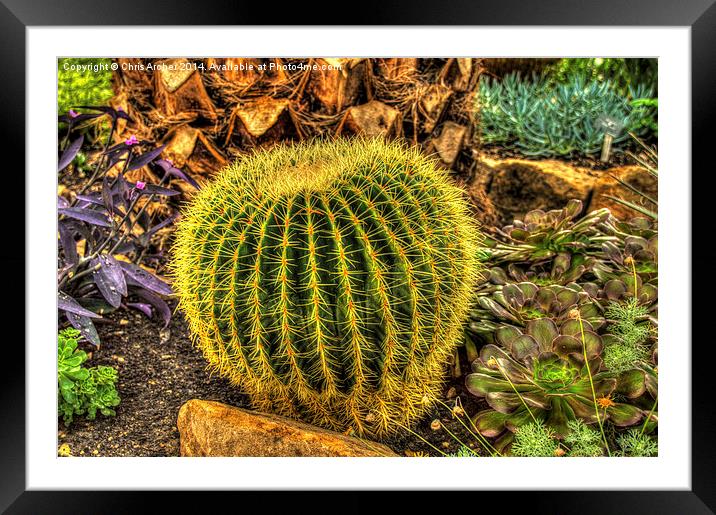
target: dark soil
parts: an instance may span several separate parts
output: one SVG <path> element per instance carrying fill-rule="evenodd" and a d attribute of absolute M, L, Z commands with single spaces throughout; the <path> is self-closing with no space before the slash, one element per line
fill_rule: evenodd
<path fill-rule="evenodd" d="M 122 400 L 115 417 L 100 416 L 92 422 L 78 416 L 68 428 L 58 421 L 58 446 L 67 444 L 72 456 L 179 456 L 179 436 L 176 424 L 178 412 L 183 403 L 194 398 L 217 401 L 244 408 L 250 407 L 247 396 L 223 378 L 208 373 L 203 355 L 190 341 L 186 322 L 180 312 L 175 313 L 169 328 L 164 330 L 160 322 L 153 321 L 134 311 L 119 311 L 106 316 L 107 323 L 97 326 L 103 344 L 99 350 L 84 349 L 93 353 L 85 366 L 107 365 L 115 367 L 119 374 L 117 389 Z M 455 452 L 462 446 L 445 429 L 449 430 L 462 442 L 480 451 L 474 438 L 450 412 L 447 407 L 439 407 L 414 428 L 415 435 L 406 431 L 384 442 L 400 455 L 426 454 L 434 456 Z M 467 413 L 474 414 L 478 408 L 464 391 L 461 378 L 445 385 L 445 393 L 453 387 Z M 434 431 L 430 426 L 434 419 L 439 419 L 443 427 Z M 451 407 L 455 405 L 454 398 L 443 402 Z"/>

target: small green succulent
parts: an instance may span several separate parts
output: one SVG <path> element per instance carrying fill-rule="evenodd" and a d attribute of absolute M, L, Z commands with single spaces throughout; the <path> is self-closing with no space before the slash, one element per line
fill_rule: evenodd
<path fill-rule="evenodd" d="M 120 404 L 120 398 L 116 390 L 117 372 L 113 367 L 102 366 L 85 368 L 81 365 L 88 359 L 86 352 L 77 349 L 80 332 L 72 328 L 61 330 L 58 336 L 58 409 L 66 426 L 71 424 L 75 415 L 84 415 L 90 420 L 94 420 L 98 412 L 105 416 L 112 416 L 116 414 L 113 408 Z"/>
<path fill-rule="evenodd" d="M 85 105 L 104 105 L 113 97 L 111 59 L 103 58 L 59 58 L 58 63 L 58 95 L 57 99 L 58 105 L 58 114 L 66 114 L 70 109 Z"/>

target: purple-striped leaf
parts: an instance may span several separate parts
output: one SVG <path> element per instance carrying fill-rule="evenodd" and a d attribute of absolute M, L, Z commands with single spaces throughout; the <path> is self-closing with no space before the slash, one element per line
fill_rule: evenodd
<path fill-rule="evenodd" d="M 91 263 L 93 267 L 99 264 L 101 266 L 92 273 L 94 281 L 100 292 L 110 305 L 117 308 L 121 305 L 122 296 L 115 281 L 111 271 L 105 272 L 98 259 L 94 259 Z M 125 286 L 126 289 L 126 282 L 123 281 Z M 124 279 L 123 274 L 121 279 Z"/>
<path fill-rule="evenodd" d="M 84 202 L 88 204 L 103 205 L 103 203 L 101 195 L 92 193 L 93 194 L 80 194 L 76 195 L 77 199 Z"/>
<path fill-rule="evenodd" d="M 73 228 L 72 225 L 63 220 L 58 223 L 58 229 L 61 249 L 63 249 L 65 258 L 67 262 L 76 265 L 79 261 L 79 256 L 77 252 L 76 243 L 74 237 L 76 232 Z"/>
<path fill-rule="evenodd" d="M 99 264 L 102 272 L 106 277 L 107 281 L 116 288 L 119 293 L 123 296 L 127 296 L 127 287 L 124 274 L 119 261 L 109 254 L 101 254 L 95 261 L 93 265 Z"/>
<path fill-rule="evenodd" d="M 73 313 L 82 316 L 87 317 L 102 318 L 101 316 L 83 307 L 73 298 L 67 294 L 61 291 L 58 291 L 57 299 L 58 301 L 58 309 L 62 310 L 69 313 Z"/>
<path fill-rule="evenodd" d="M 58 209 L 58 213 L 66 216 L 72 218 L 86 222 L 92 225 L 104 227 L 111 227 L 111 223 L 106 214 L 88 208 L 72 207 Z"/>
<path fill-rule="evenodd" d="M 71 143 L 65 150 L 62 154 L 59 160 L 58 165 L 58 172 L 66 168 L 72 161 L 75 157 L 79 151 L 81 147 L 84 140 L 84 135 L 81 135 Z"/>
<path fill-rule="evenodd" d="M 67 318 L 73 327 L 77 329 L 87 341 L 99 348 L 100 344 L 100 339 L 96 329 L 91 319 L 87 317 L 79 315 L 73 312 L 65 311 Z"/>
<path fill-rule="evenodd" d="M 109 178 L 106 174 L 103 179 L 102 184 L 101 195 L 103 203 L 108 212 L 114 212 L 114 202 L 109 181 Z"/>
<path fill-rule="evenodd" d="M 69 202 L 63 197 L 58 195 L 57 198 L 57 207 L 60 208 L 64 208 L 69 207 Z"/>
<path fill-rule="evenodd" d="M 124 271 L 126 277 L 136 282 L 139 286 L 163 295 L 171 295 L 173 292 L 170 286 L 165 282 L 143 269 L 131 263 L 119 262 L 120 265 Z"/>
<path fill-rule="evenodd" d="M 109 106 L 77 106 L 76 109 L 88 109 L 100 112 L 108 115 L 114 119 L 121 118 L 131 121 L 131 119 L 124 110 L 117 110 Z"/>
<path fill-rule="evenodd" d="M 128 171 L 136 170 L 148 164 L 158 158 L 158 157 L 163 151 L 167 145 L 165 144 L 146 153 L 140 155 L 131 159 L 127 168 Z"/>
<path fill-rule="evenodd" d="M 146 317 L 150 319 L 152 318 L 152 308 L 150 304 L 142 303 L 127 303 L 127 306 L 138 310 L 145 314 Z"/>
<path fill-rule="evenodd" d="M 134 291 L 139 297 L 148 302 L 155 308 L 161 317 L 164 324 L 164 329 L 168 326 L 171 320 L 171 310 L 166 302 L 158 296 L 153 293 L 152 292 L 142 288 L 138 288 Z"/>
<path fill-rule="evenodd" d="M 89 207 L 91 205 L 105 206 L 105 204 L 101 194 L 87 194 L 85 195 L 77 195 L 76 198 L 81 201 L 76 207 L 85 208 Z M 116 204 L 112 204 L 112 212 L 120 216 L 124 218 L 125 214 Z M 121 196 L 117 194 L 118 195 L 113 195 L 113 202 L 122 202 Z"/>
<path fill-rule="evenodd" d="M 93 114 L 83 113 L 71 118 L 68 114 L 58 116 L 58 123 L 66 123 L 72 125 L 84 121 L 97 118 L 103 115 L 99 114 Z"/>
<path fill-rule="evenodd" d="M 173 196 L 181 194 L 179 191 L 167 188 L 162 187 L 157 185 L 145 184 L 143 188 L 139 189 L 139 193 L 145 195 L 153 194 L 157 195 L 168 196 Z"/>
<path fill-rule="evenodd" d="M 192 185 L 196 189 L 201 189 L 198 183 L 184 172 L 178 168 L 174 166 L 167 160 L 163 159 L 158 159 L 155 163 L 161 167 L 165 172 L 165 174 L 176 177 Z"/>
<path fill-rule="evenodd" d="M 154 226 L 146 232 L 143 236 L 151 237 L 154 234 L 161 229 L 172 223 L 179 217 L 179 213 L 175 212 L 170 216 L 165 219 L 161 222 Z"/>

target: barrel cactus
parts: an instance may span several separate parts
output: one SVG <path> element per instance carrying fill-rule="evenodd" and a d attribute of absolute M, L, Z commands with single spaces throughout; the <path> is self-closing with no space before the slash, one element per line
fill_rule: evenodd
<path fill-rule="evenodd" d="M 176 292 L 196 344 L 201 348 L 212 369 L 246 390 L 255 407 L 330 428 L 379 438 L 411 423 L 433 403 L 440 389 L 447 361 L 458 341 L 480 264 L 477 258 L 480 234 L 461 192 L 433 162 L 412 148 L 373 139 L 317 141 L 259 151 L 230 165 L 197 194 L 185 210 L 177 229 L 173 265 Z"/>

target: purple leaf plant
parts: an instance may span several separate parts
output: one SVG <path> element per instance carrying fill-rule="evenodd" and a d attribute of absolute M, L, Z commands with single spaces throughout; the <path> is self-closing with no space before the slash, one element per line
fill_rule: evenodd
<path fill-rule="evenodd" d="M 100 339 L 94 322 L 116 309 L 137 309 L 148 317 L 157 317 L 166 328 L 171 320 L 171 310 L 165 299 L 173 293 L 169 284 L 145 268 L 150 261 L 156 264 L 161 252 L 152 241 L 158 232 L 174 223 L 179 216 L 177 212 L 158 220 L 156 215 L 160 210 L 147 210 L 152 203 L 165 202 L 181 193 L 166 186 L 173 177 L 198 188 L 198 183 L 169 160 L 160 157 L 166 145 L 155 147 L 133 135 L 114 145 L 117 119 L 133 120 L 123 111 L 106 106 L 76 106 L 58 119 L 65 124 L 59 129 L 66 131 L 59 140 L 62 148 L 58 148 L 58 174 L 75 174 L 73 160 L 86 144 L 79 121 L 108 116 L 113 124 L 103 148 L 85 149 L 84 153 L 95 156 L 90 162 L 94 168 L 87 179 L 77 187 L 74 196 L 57 196 L 58 227 L 58 315 L 78 329 L 89 343 L 99 347 Z M 124 174 L 143 167 L 153 170 L 161 179 L 157 185 L 142 181 L 130 182 Z"/>

